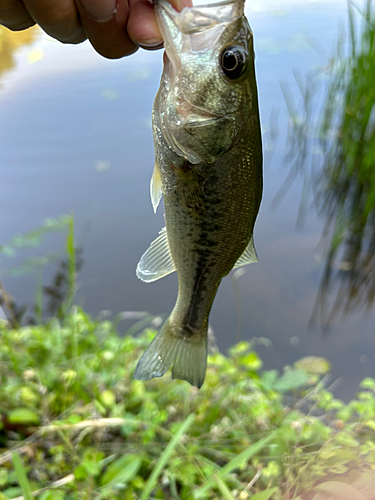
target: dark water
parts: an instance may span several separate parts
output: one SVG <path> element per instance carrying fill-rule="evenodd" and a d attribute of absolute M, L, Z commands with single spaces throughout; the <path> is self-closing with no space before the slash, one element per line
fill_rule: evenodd
<path fill-rule="evenodd" d="M 153 314 L 168 313 L 173 307 L 177 290 L 177 279 L 175 274 L 148 286 L 135 277 L 135 268 L 139 258 L 163 225 L 163 209 L 153 215 L 149 195 L 149 183 L 154 162 L 150 120 L 152 105 L 161 71 L 161 52 L 149 53 L 142 51 L 121 61 L 108 61 L 95 54 L 88 43 L 78 46 L 64 46 L 42 34 L 33 44 L 20 46 L 13 52 L 14 62 L 1 69 L 0 82 L 0 243 L 6 243 L 14 234 L 26 232 L 41 224 L 44 218 L 75 212 L 77 244 L 83 247 L 84 265 L 78 276 L 79 287 L 77 299 L 89 313 L 96 315 L 101 311 L 147 311 Z M 313 328 L 308 328 L 324 270 L 324 257 L 318 247 L 325 222 L 312 207 L 308 209 L 302 225 L 297 230 L 296 225 L 302 190 L 302 180 L 297 178 L 276 210 L 271 205 L 290 169 L 285 153 L 289 117 L 280 82 L 288 84 L 292 95 L 299 97 L 293 70 L 303 74 L 326 66 L 337 41 L 339 30 L 346 22 L 346 0 L 275 2 L 249 2 L 247 14 L 255 35 L 256 63 L 265 152 L 264 196 L 255 231 L 255 242 L 261 263 L 247 267 L 243 276 L 224 279 L 215 300 L 210 320 L 221 350 L 225 351 L 238 338 L 266 337 L 272 341 L 272 347 L 258 347 L 266 367 L 281 368 L 306 355 L 325 356 L 332 363 L 332 382 L 341 378 L 335 393 L 340 397 L 350 397 L 357 390 L 359 381 L 366 376 L 375 376 L 375 343 L 374 312 L 357 309 L 333 322 L 324 334 L 318 321 Z M 21 252 L 13 259 L 2 258 L 0 263 L 3 285 L 19 304 L 34 302 L 36 275 L 9 276 L 9 269 L 20 264 L 25 257 L 53 252 L 63 256 L 63 235 L 51 235 L 40 248 Z M 49 284 L 55 270 L 54 265 L 44 269 L 43 281 Z M 278 138 L 273 140 L 269 129 L 275 126 L 277 116 Z"/>

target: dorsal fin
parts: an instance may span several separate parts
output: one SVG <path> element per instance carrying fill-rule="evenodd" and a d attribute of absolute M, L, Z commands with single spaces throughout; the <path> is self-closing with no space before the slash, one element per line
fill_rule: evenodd
<path fill-rule="evenodd" d="M 237 268 L 245 265 L 253 263 L 258 262 L 258 259 L 256 251 L 254 245 L 254 243 L 253 234 L 245 250 L 237 261 L 233 268 Z"/>
<path fill-rule="evenodd" d="M 176 270 L 170 252 L 167 237 L 166 227 L 165 227 L 160 230 L 159 235 L 151 244 L 150 246 L 142 256 L 137 266 L 136 273 L 138 278 L 145 282 L 153 282 L 175 271 Z"/>
<path fill-rule="evenodd" d="M 156 213 L 162 194 L 162 185 L 160 172 L 157 164 L 155 161 L 153 173 L 150 184 L 150 190 L 151 200 L 154 212 L 155 213 Z"/>

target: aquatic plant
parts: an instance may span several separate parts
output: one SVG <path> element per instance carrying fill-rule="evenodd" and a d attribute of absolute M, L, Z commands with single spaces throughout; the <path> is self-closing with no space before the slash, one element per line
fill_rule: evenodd
<path fill-rule="evenodd" d="M 325 234 L 330 234 L 330 243 L 321 286 L 321 293 L 317 306 L 321 308 L 328 290 L 333 281 L 340 280 L 340 286 L 328 320 L 334 317 L 339 311 L 350 312 L 359 308 L 369 309 L 373 306 L 375 298 L 375 91 L 375 14 L 372 0 L 368 0 L 362 12 L 357 6 L 362 24 L 358 34 L 356 27 L 358 22 L 354 4 L 349 4 L 350 37 L 348 50 L 349 56 L 340 50 L 335 58 L 327 94 L 320 134 L 324 161 L 323 168 L 319 177 L 317 200 L 320 211 L 325 214 L 326 220 Z"/>
<path fill-rule="evenodd" d="M 35 305 L 31 314 L 26 318 L 27 306 L 20 306 L 7 292 L 0 278 L 0 318 L 7 318 L 11 325 L 18 326 L 26 322 L 34 324 L 42 322 L 44 314 L 43 297 L 47 299 L 46 312 L 47 317 L 55 316 L 62 317 L 72 303 L 76 289 L 76 274 L 81 268 L 83 264 L 82 254 L 84 249 L 76 246 L 74 235 L 74 215 L 64 215 L 57 219 L 53 218 L 46 218 L 40 226 L 24 234 L 17 234 L 7 243 L 0 246 L 0 276 L 11 276 L 16 277 L 27 274 L 36 274 L 36 290 Z M 61 258 L 60 248 L 56 253 L 42 254 L 37 256 L 27 257 L 12 268 L 4 266 L 3 262 L 18 256 L 19 253 L 26 249 L 41 247 L 44 239 L 47 234 L 67 231 L 65 244 L 67 257 Z M 43 285 L 43 270 L 48 266 L 55 263 L 59 263 L 51 285 Z M 1 306 L 3 306 L 7 314 L 2 311 Z"/>
<path fill-rule="evenodd" d="M 325 263 L 319 291 L 312 318 L 327 326 L 341 313 L 348 313 L 362 308 L 366 311 L 373 307 L 375 299 L 375 83 L 375 14 L 372 0 L 366 0 L 363 10 L 351 1 L 348 5 L 349 28 L 350 36 L 348 42 L 345 36 L 340 37 L 337 48 L 324 72 L 311 72 L 304 77 L 295 72 L 296 83 L 300 93 L 301 101 L 298 105 L 288 86 L 283 85 L 283 92 L 290 116 L 290 126 L 287 152 L 285 160 L 290 172 L 275 199 L 278 204 L 296 177 L 300 175 L 303 179 L 301 203 L 297 222 L 301 224 L 312 196 L 317 212 L 326 220 L 319 252 L 324 255 Z M 335 292 L 335 301 L 330 303 L 329 295 Z M 320 85 L 324 75 L 325 86 Z"/>

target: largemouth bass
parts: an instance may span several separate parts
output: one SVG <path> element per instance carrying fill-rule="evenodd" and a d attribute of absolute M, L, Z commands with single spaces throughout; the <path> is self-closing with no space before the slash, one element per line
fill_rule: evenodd
<path fill-rule="evenodd" d="M 233 268 L 257 261 L 253 240 L 253 230 L 262 195 L 262 147 L 254 62 L 253 35 L 245 16 L 243 0 L 231 0 L 206 6 L 185 8 L 179 13 L 165 0 L 157 0 L 155 6 L 158 23 L 164 39 L 164 67 L 160 87 L 155 99 L 153 111 L 153 132 L 156 162 L 151 183 L 151 199 L 155 211 L 163 195 L 165 210 L 165 227 L 141 258 L 137 268 L 137 277 L 146 282 L 152 282 L 176 270 L 178 277 L 178 297 L 173 311 L 140 359 L 133 377 L 142 380 L 162 376 L 172 364 L 172 378 L 183 379 L 198 387 L 203 384 L 206 370 L 208 317 L 220 282 Z"/>

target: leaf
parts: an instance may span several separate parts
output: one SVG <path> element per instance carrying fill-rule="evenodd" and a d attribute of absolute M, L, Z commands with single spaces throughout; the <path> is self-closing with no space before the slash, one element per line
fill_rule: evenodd
<path fill-rule="evenodd" d="M 367 377 L 362 381 L 360 385 L 362 388 L 375 390 L 375 381 L 373 378 Z"/>
<path fill-rule="evenodd" d="M 312 356 L 308 356 L 297 360 L 294 364 L 295 368 L 306 372 L 310 374 L 323 375 L 330 371 L 331 367 L 329 361 L 322 357 Z"/>
<path fill-rule="evenodd" d="M 255 352 L 250 352 L 242 357 L 241 362 L 241 364 L 245 366 L 247 369 L 252 370 L 257 370 L 261 368 L 262 364 L 262 362 L 258 356 Z"/>
<path fill-rule="evenodd" d="M 274 488 L 260 492 L 257 493 L 253 495 L 250 499 L 251 500 L 269 500 L 272 496 L 278 489 L 278 487 L 274 487 Z"/>
<path fill-rule="evenodd" d="M 134 454 L 130 454 L 122 457 L 117 460 L 108 466 L 106 471 L 101 478 L 100 483 L 103 486 L 113 482 L 126 483 L 135 477 L 140 467 L 142 462 L 142 458 L 138 455 Z"/>
<path fill-rule="evenodd" d="M 182 437 L 187 431 L 192 424 L 194 420 L 194 416 L 192 413 L 182 424 L 163 452 L 158 461 L 151 474 L 148 479 L 142 494 L 139 500 L 149 500 L 150 493 L 154 487 L 158 477 L 166 464 L 170 456 L 175 448 Z"/>
<path fill-rule="evenodd" d="M 7 418 L 10 424 L 24 424 L 26 425 L 31 424 L 39 425 L 40 421 L 39 417 L 36 412 L 27 408 L 16 408 L 9 413 Z"/>
<path fill-rule="evenodd" d="M 215 474 L 213 477 L 222 495 L 222 498 L 225 500 L 235 500 L 235 499 L 225 482 L 219 477 Z"/>
<path fill-rule="evenodd" d="M 113 391 L 107 390 L 103 390 L 105 391 L 102 391 L 99 397 L 100 397 L 100 402 L 107 408 L 112 408 L 116 403 L 116 397 Z"/>
<path fill-rule="evenodd" d="M 322 450 L 319 454 L 319 458 L 324 461 L 324 467 L 332 467 L 348 463 L 349 462 L 358 458 L 358 453 L 355 449 L 351 450 L 339 448 L 330 449 Z"/>
<path fill-rule="evenodd" d="M 75 468 L 74 473 L 75 478 L 79 481 L 81 481 L 87 478 L 88 476 L 88 472 L 84 466 L 85 465 L 80 464 Z"/>
<path fill-rule="evenodd" d="M 366 500 L 366 498 L 356 489 L 352 486 L 348 484 L 337 481 L 329 481 L 320 484 L 313 489 L 323 493 L 327 493 L 332 496 L 333 495 L 339 500 L 345 500 L 343 499 L 352 500 Z"/>
<path fill-rule="evenodd" d="M 5 486 L 8 482 L 8 473 L 6 469 L 4 468 L 0 468 L 0 487 L 1 487 Z"/>
<path fill-rule="evenodd" d="M 280 391 L 287 391 L 301 387 L 306 384 L 309 379 L 309 375 L 303 371 L 297 369 L 291 370 L 284 373 L 274 384 L 273 389 Z"/>
<path fill-rule="evenodd" d="M 11 499 L 14 497 L 20 496 L 23 493 L 22 488 L 18 487 L 11 487 L 9 488 L 8 488 L 2 492 L 4 495 L 6 499 Z"/>
<path fill-rule="evenodd" d="M 229 349 L 229 354 L 232 356 L 243 354 L 251 348 L 251 344 L 250 343 L 246 341 L 242 341 L 237 344 Z"/>
<path fill-rule="evenodd" d="M 38 496 L 38 500 L 64 500 L 64 493 L 55 489 L 51 490 L 49 490 L 44 492 L 39 498 Z"/>
<path fill-rule="evenodd" d="M 32 500 L 33 498 L 30 485 L 27 476 L 24 466 L 18 454 L 13 454 L 13 462 L 17 479 L 22 489 L 25 500 Z"/>
<path fill-rule="evenodd" d="M 278 374 L 277 370 L 269 370 L 271 371 L 266 371 L 262 373 L 261 380 L 261 382 L 266 390 L 270 390 L 273 386 L 277 378 Z"/>
<path fill-rule="evenodd" d="M 342 445 L 356 449 L 358 449 L 359 445 L 360 445 L 359 441 L 354 438 L 349 432 L 340 432 L 335 438 L 335 442 L 341 445 Z"/>

